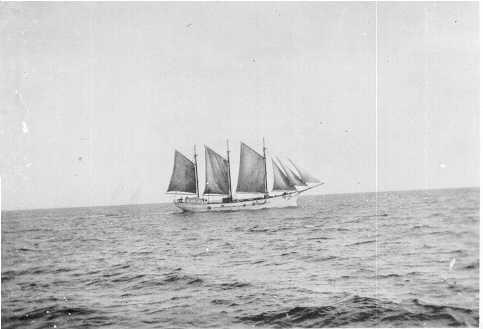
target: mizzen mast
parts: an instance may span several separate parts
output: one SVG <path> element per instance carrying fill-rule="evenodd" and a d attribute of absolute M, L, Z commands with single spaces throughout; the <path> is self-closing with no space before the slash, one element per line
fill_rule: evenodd
<path fill-rule="evenodd" d="M 196 149 L 196 145 L 194 145 L 194 156 L 195 172 L 195 176 L 196 192 L 198 199 L 199 197 L 199 191 L 198 174 L 197 156 Z"/>
<path fill-rule="evenodd" d="M 227 152 L 228 172 L 228 182 L 229 194 L 228 196 L 229 200 L 232 200 L 232 195 L 231 178 L 230 160 L 230 157 L 229 142 L 227 138 L 226 144 L 227 148 Z"/>
<path fill-rule="evenodd" d="M 265 173 L 264 178 L 264 182 L 265 190 L 264 195 L 265 193 L 265 197 L 268 196 L 268 189 L 267 172 L 267 168 L 266 155 L 266 151 L 265 142 L 264 138 L 262 138 L 263 146 L 263 151 L 264 169 Z"/>

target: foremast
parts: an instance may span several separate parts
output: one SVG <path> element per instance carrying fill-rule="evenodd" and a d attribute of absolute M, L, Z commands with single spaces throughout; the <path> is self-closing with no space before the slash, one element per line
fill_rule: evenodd
<path fill-rule="evenodd" d="M 265 198 L 268 197 L 269 194 L 268 189 L 267 168 L 266 153 L 265 141 L 263 137 L 262 139 L 263 147 L 263 151 L 264 169 L 264 181 L 265 189 L 264 194 Z"/>
<path fill-rule="evenodd" d="M 174 155 L 174 162 L 173 169 L 169 185 L 166 193 L 175 194 L 197 194 L 197 176 L 195 162 L 182 154 L 180 151 L 175 150 Z"/>

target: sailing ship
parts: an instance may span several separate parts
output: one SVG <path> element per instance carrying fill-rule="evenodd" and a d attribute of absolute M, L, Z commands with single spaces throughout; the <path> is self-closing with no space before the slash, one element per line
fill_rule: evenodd
<path fill-rule="evenodd" d="M 322 182 L 288 159 L 292 168 L 277 157 L 271 159 L 273 174 L 273 185 L 271 191 L 268 190 L 266 146 L 263 140 L 263 153 L 260 154 L 245 143 L 241 142 L 240 151 L 240 160 L 236 196 L 232 193 L 230 163 L 230 153 L 228 140 L 226 158 L 205 145 L 205 182 L 204 191 L 200 195 L 198 179 L 198 164 L 195 144 L 193 161 L 175 149 L 173 171 L 167 193 L 179 195 L 173 202 L 175 206 L 186 212 L 201 212 L 255 210 L 269 208 L 275 208 L 296 207 L 299 194 L 323 184 Z M 214 196 L 218 197 L 216 201 L 209 199 Z M 250 193 L 251 197 L 240 197 Z"/>

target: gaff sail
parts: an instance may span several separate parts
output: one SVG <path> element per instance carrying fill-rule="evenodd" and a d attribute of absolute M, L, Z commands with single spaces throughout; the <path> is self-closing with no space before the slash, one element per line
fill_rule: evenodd
<path fill-rule="evenodd" d="M 295 190 L 295 186 L 291 184 L 288 178 L 283 171 L 272 158 L 273 172 L 274 176 L 273 187 L 272 191 L 282 191 Z"/>
<path fill-rule="evenodd" d="M 195 164 L 190 160 L 182 154 L 179 151 L 175 150 L 175 154 L 174 165 L 172 174 L 169 186 L 167 192 L 175 192 L 195 194 L 196 192 L 196 179 Z"/>
<path fill-rule="evenodd" d="M 255 193 L 265 193 L 265 186 L 266 174 L 265 161 L 264 157 L 259 154 L 244 143 L 241 143 L 240 156 L 240 163 L 238 180 L 236 192 Z"/>
<path fill-rule="evenodd" d="M 294 164 L 294 163 L 292 160 L 288 159 L 292 165 L 297 171 L 298 172 L 301 179 L 306 183 L 321 183 L 321 181 L 313 176 L 305 170 Z"/>
<path fill-rule="evenodd" d="M 206 182 L 205 187 L 204 194 L 229 195 L 229 165 L 228 161 L 211 149 L 205 145 L 205 168 L 206 172 L 205 179 Z"/>
<path fill-rule="evenodd" d="M 284 170 L 287 177 L 291 185 L 296 186 L 306 186 L 307 184 L 293 172 L 290 168 L 286 166 L 279 160 L 280 164 Z"/>

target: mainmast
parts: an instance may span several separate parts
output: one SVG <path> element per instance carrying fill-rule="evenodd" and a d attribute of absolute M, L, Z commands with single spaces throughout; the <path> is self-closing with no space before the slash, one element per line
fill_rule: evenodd
<path fill-rule="evenodd" d="M 264 138 L 262 138 L 263 144 L 263 153 L 264 165 L 265 175 L 264 175 L 265 195 L 266 197 L 268 194 L 268 190 L 267 173 L 267 168 L 266 155 L 266 151 L 265 142 Z"/>
<path fill-rule="evenodd" d="M 229 193 L 228 198 L 229 196 L 229 200 L 232 200 L 232 195 L 231 178 L 230 161 L 230 156 L 229 143 L 228 138 L 226 142 L 227 149 L 227 153 L 228 171 L 228 179 Z"/>
<path fill-rule="evenodd" d="M 199 192 L 198 175 L 197 157 L 196 149 L 196 145 L 194 145 L 194 154 L 195 172 L 196 192 L 198 199 L 199 197 Z"/>

